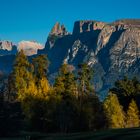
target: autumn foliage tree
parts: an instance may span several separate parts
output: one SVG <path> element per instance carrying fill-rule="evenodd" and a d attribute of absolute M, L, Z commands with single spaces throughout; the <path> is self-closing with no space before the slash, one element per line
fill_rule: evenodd
<path fill-rule="evenodd" d="M 129 105 L 128 107 L 126 121 L 126 126 L 127 128 L 138 127 L 140 126 L 139 113 L 139 111 L 137 105 L 134 100 L 132 100 Z"/>
<path fill-rule="evenodd" d="M 13 86 L 15 93 L 16 94 L 18 99 L 20 99 L 24 97 L 24 94 L 28 87 L 29 83 L 32 79 L 32 75 L 30 71 L 30 63 L 29 63 L 27 58 L 24 53 L 22 49 L 20 52 L 18 52 L 16 57 L 15 60 L 12 73 L 12 80 L 13 84 L 12 88 Z"/>
<path fill-rule="evenodd" d="M 125 126 L 125 114 L 122 107 L 119 102 L 117 97 L 116 94 L 114 94 L 110 93 L 106 98 L 104 102 L 104 109 L 107 119 L 108 123 L 108 127 L 111 128 L 124 128 Z"/>
<path fill-rule="evenodd" d="M 22 107 L 23 113 L 25 117 L 25 121 L 28 125 L 33 130 L 48 132 L 60 132 L 64 133 L 71 132 L 84 131 L 88 131 L 97 130 L 105 128 L 114 128 L 135 127 L 139 126 L 138 108 L 136 107 L 136 103 L 132 102 L 129 106 L 123 106 L 125 102 L 124 98 L 128 97 L 130 99 L 136 97 L 139 93 L 139 83 L 137 79 L 130 80 L 126 78 L 122 80 L 118 80 L 115 85 L 111 92 L 102 103 L 94 90 L 93 81 L 93 69 L 86 64 L 80 64 L 77 71 L 72 66 L 67 64 L 63 64 L 60 68 L 53 85 L 51 86 L 47 78 L 48 65 L 49 63 L 46 55 L 39 55 L 35 57 L 29 62 L 23 51 L 22 51 L 17 54 L 14 65 L 13 71 L 9 77 L 9 81 L 12 81 L 13 85 L 8 86 L 12 89 L 8 91 L 12 93 L 14 92 L 16 101 L 20 102 Z M 123 107 L 125 108 L 123 111 Z"/>
<path fill-rule="evenodd" d="M 123 77 L 125 78 L 116 81 L 114 87 L 110 89 L 111 92 L 117 95 L 118 98 L 120 103 L 124 108 L 125 111 L 127 111 L 128 106 L 132 99 L 134 99 L 137 103 L 140 110 L 140 83 L 136 77 L 135 77 L 131 79 L 127 78 L 129 77 Z"/>
<path fill-rule="evenodd" d="M 29 62 L 27 57 L 25 55 L 23 50 L 21 50 L 17 55 L 14 63 L 13 70 L 10 76 L 12 76 L 10 78 L 13 84 L 11 87 L 12 87 L 12 91 L 14 91 L 16 96 L 16 100 L 20 102 L 26 119 L 31 125 L 34 125 L 34 128 L 41 127 L 42 127 L 43 123 L 41 124 L 43 118 L 43 120 L 47 119 L 45 117 L 46 108 L 46 103 L 49 97 L 48 98 L 48 93 L 50 89 L 50 86 L 48 81 L 46 77 L 47 68 L 48 66 L 48 62 L 46 56 L 42 55 L 40 55 L 34 58 L 33 60 L 33 64 Z M 40 124 L 42 125 L 40 127 L 39 124 Z M 40 110 L 40 114 L 39 112 Z"/>

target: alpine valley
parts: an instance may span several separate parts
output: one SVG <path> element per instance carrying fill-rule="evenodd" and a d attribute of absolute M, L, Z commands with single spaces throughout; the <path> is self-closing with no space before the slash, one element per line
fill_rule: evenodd
<path fill-rule="evenodd" d="M 0 41 L 0 71 L 6 73 L 10 73 L 13 63 L 14 58 L 16 54 L 19 50 L 23 49 L 26 55 L 30 57 L 40 54 L 47 54 L 50 62 L 49 71 L 49 79 L 53 81 L 54 78 L 58 71 L 58 70 L 63 63 L 67 63 L 74 66 L 75 70 L 77 68 L 78 64 L 83 63 L 88 63 L 94 70 L 94 84 L 96 92 L 100 93 L 101 97 L 105 95 L 110 87 L 112 87 L 115 81 L 125 76 L 132 77 L 140 75 L 140 19 L 124 19 L 122 20 L 118 20 L 111 23 L 107 23 L 98 21 L 86 20 L 76 21 L 74 24 L 73 31 L 72 33 L 68 32 L 65 26 L 57 22 L 52 29 L 47 39 L 45 46 L 33 41 L 20 41 L 17 46 L 11 42 L 7 41 Z"/>

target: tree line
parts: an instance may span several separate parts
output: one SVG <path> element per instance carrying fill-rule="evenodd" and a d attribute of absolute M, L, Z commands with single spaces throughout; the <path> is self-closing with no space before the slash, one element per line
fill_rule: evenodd
<path fill-rule="evenodd" d="M 139 127 L 139 103 L 140 85 L 139 81 L 135 78 L 131 80 L 126 77 L 122 80 L 116 81 L 114 88 L 110 89 L 109 93 L 103 102 L 100 101 L 97 95 L 94 90 L 94 86 L 92 82 L 93 74 L 94 74 L 93 69 L 86 64 L 80 64 L 76 70 L 75 70 L 73 66 L 67 64 L 63 64 L 60 69 L 55 79 L 54 84 L 51 85 L 48 80 L 47 74 L 48 70 L 49 62 L 46 55 L 39 55 L 35 57 L 30 61 L 28 59 L 25 55 L 23 51 L 17 53 L 11 74 L 8 77 L 7 89 L 7 93 L 6 98 L 8 102 L 16 104 L 19 108 L 20 111 L 19 115 L 22 121 L 22 125 L 17 124 L 20 128 L 24 126 L 24 129 L 31 130 L 46 132 L 58 132 L 65 133 L 87 131 L 94 131 L 102 129 L 114 128 L 118 128 Z M 4 113 L 7 108 L 5 102 L 1 107 L 0 113 L 5 115 Z M 1 98 L 1 103 L 4 102 L 4 98 Z M 3 122 L 3 118 L 1 116 L 0 121 Z M 1 129 L 6 126 L 3 125 Z"/>

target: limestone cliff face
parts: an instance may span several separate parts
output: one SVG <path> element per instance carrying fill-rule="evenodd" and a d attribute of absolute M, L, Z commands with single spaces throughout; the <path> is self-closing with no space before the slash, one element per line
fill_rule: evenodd
<path fill-rule="evenodd" d="M 60 36 L 57 34 L 58 37 L 50 48 L 49 39 L 47 42 L 43 53 L 47 53 L 49 58 L 51 62 L 50 69 L 50 74 L 56 73 L 62 63 L 66 63 L 74 65 L 76 68 L 79 63 L 85 62 L 88 63 L 92 67 L 93 67 L 95 72 L 94 77 L 95 87 L 96 91 L 104 93 L 112 86 L 117 79 L 122 77 L 125 75 L 131 76 L 135 76 L 140 75 L 140 20 L 123 20 L 119 20 L 112 23 L 107 23 L 96 21 L 76 21 L 74 25 L 73 34 L 60 34 Z M 56 33 L 56 30 L 53 32 Z"/>
<path fill-rule="evenodd" d="M 115 69 L 117 67 L 119 71 L 124 73 L 129 71 L 129 69 L 133 64 L 134 63 L 139 59 L 140 59 L 140 27 L 139 29 L 133 28 L 128 28 L 128 29 L 124 31 L 121 35 L 119 39 L 110 50 L 110 55 L 111 65 L 110 70 L 113 69 Z"/>
<path fill-rule="evenodd" d="M 105 75 L 103 76 L 104 82 L 104 87 L 109 87 L 113 86 L 114 82 L 115 81 L 125 75 L 129 77 L 131 77 L 138 76 L 136 77 L 140 78 L 138 75 L 140 75 L 140 69 L 139 65 L 140 59 L 140 29 L 138 26 L 140 25 L 130 25 L 124 24 L 123 26 L 118 24 L 118 25 L 113 26 L 113 30 L 109 29 L 105 32 L 107 33 L 103 33 L 103 29 L 101 32 L 98 39 L 98 42 L 102 42 L 96 45 L 99 47 L 97 48 L 96 53 L 98 59 L 105 72 Z M 109 34 L 108 35 L 107 39 L 106 39 L 105 34 Z M 102 41 L 100 36 L 105 36 L 103 37 L 102 37 Z M 104 41 L 104 39 L 107 40 L 108 41 Z"/>
<path fill-rule="evenodd" d="M 52 46 L 54 46 L 55 42 L 58 38 L 60 38 L 69 34 L 69 33 L 66 29 L 64 25 L 61 25 L 58 21 L 53 27 L 50 33 L 49 34 L 48 41 L 47 41 L 51 49 Z"/>
<path fill-rule="evenodd" d="M 114 82 L 118 79 L 124 77 L 122 76 L 127 76 L 131 77 L 136 76 L 140 79 L 139 74 L 140 76 L 140 19 L 138 20 L 135 19 L 131 20 L 126 19 L 124 20 L 119 20 L 111 23 L 107 23 L 96 21 L 90 21 L 92 20 L 84 21 L 76 21 L 74 25 L 73 32 L 69 33 L 66 29 L 64 25 L 61 25 L 57 22 L 49 34 L 44 50 L 41 45 L 35 42 L 25 41 L 19 43 L 18 49 L 14 49 L 14 48 L 12 43 L 8 42 L 4 42 L 0 41 L 0 71 L 6 66 L 8 69 L 10 65 L 12 65 L 13 58 L 5 56 L 8 54 L 14 54 L 18 50 L 23 49 L 28 56 L 35 54 L 41 54 L 43 53 L 48 55 L 50 63 L 49 72 L 51 81 L 54 78 L 60 67 L 63 63 L 67 63 L 74 66 L 76 69 L 78 64 L 85 62 L 89 65 L 94 68 L 94 80 L 95 90 L 103 95 L 105 93 L 107 93 L 108 89 L 113 86 Z M 16 50 L 12 52 L 11 50 Z"/>
<path fill-rule="evenodd" d="M 85 32 L 90 32 L 96 30 L 101 30 L 105 25 L 105 23 L 104 22 L 92 21 L 88 20 L 90 21 L 76 21 L 74 25 L 73 34 L 79 34 Z"/>

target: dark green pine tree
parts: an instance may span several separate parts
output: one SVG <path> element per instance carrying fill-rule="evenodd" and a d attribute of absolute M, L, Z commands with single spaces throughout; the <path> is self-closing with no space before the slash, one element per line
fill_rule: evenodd
<path fill-rule="evenodd" d="M 117 95 L 121 105 L 123 106 L 125 111 L 127 111 L 127 108 L 132 99 L 136 100 L 139 106 L 140 104 L 140 83 L 135 76 L 133 79 L 129 79 L 128 77 L 124 77 L 123 79 L 118 80 L 115 82 L 115 86 L 111 89 L 109 90 L 113 93 Z M 139 107 L 140 109 L 140 106 Z"/>
<path fill-rule="evenodd" d="M 79 120 L 79 127 L 82 129 L 79 131 L 88 130 L 92 130 L 99 129 L 105 125 L 105 116 L 104 114 L 102 105 L 99 100 L 95 93 L 93 83 L 93 72 L 94 72 L 92 68 L 86 64 L 80 64 L 78 67 L 77 81 L 78 87 L 78 100 L 79 106 L 78 104 L 79 110 L 79 117 L 80 115 L 78 122 Z"/>
<path fill-rule="evenodd" d="M 70 65 L 64 64 L 63 64 L 60 69 L 59 72 L 59 73 L 55 81 L 54 87 L 58 90 L 56 91 L 59 91 L 62 95 L 64 92 L 64 96 L 67 95 L 65 96 L 70 95 L 75 95 L 77 94 L 77 90 L 76 79 L 73 73 L 72 73 Z"/>
<path fill-rule="evenodd" d="M 35 57 L 35 59 L 34 57 L 32 61 L 34 69 L 34 75 L 36 76 L 37 80 L 41 80 L 43 78 L 47 76 L 48 69 L 49 63 L 47 56 L 48 55 L 39 55 Z"/>
<path fill-rule="evenodd" d="M 78 85 L 78 99 L 80 104 L 79 107 L 81 111 L 82 109 L 82 107 L 84 103 L 84 101 L 89 95 L 94 93 L 94 89 L 92 84 L 91 81 L 93 77 L 93 69 L 88 66 L 88 65 L 84 63 L 85 64 L 82 64 L 78 65 L 77 81 Z"/>
<path fill-rule="evenodd" d="M 73 129 L 73 130 L 76 129 L 76 122 L 78 112 L 77 109 L 77 97 L 76 95 L 77 91 L 76 80 L 74 75 L 69 68 L 70 68 L 69 65 L 65 64 L 61 66 L 59 73 L 55 81 L 54 88 L 55 92 L 60 95 L 61 99 L 61 100 L 60 104 L 57 107 L 57 114 L 56 118 L 59 130 L 62 132 L 68 132 Z"/>
<path fill-rule="evenodd" d="M 93 93 L 94 91 L 93 85 L 92 85 L 91 81 L 93 77 L 93 69 L 91 67 L 84 63 L 85 64 L 82 64 L 78 65 L 78 79 L 77 77 L 79 86 L 79 91 L 80 91 L 82 95 L 87 94 Z"/>

